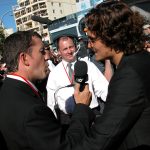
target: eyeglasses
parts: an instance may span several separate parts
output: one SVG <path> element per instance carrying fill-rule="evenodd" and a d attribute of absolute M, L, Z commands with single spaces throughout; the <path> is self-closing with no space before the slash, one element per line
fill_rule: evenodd
<path fill-rule="evenodd" d="M 43 46 L 40 50 L 40 53 L 41 51 L 42 55 L 45 55 L 46 51 L 45 53 L 45 48 Z"/>
<path fill-rule="evenodd" d="M 94 37 L 88 37 L 88 42 L 93 44 L 97 41 L 101 39 L 98 37 L 92 38 Z"/>

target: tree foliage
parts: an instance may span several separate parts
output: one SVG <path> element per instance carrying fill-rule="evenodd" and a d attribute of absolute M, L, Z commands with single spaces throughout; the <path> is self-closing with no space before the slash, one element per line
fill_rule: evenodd
<path fill-rule="evenodd" d="M 3 45 L 5 38 L 4 32 L 3 28 L 0 27 L 0 56 L 3 52 Z"/>

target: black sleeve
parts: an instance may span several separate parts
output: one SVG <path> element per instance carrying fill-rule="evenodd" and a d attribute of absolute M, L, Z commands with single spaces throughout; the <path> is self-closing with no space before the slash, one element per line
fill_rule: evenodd
<path fill-rule="evenodd" d="M 34 107 L 27 116 L 25 120 L 25 125 L 24 123 L 26 134 L 27 140 L 31 148 L 31 149 L 40 150 L 46 150 L 50 149 L 55 150 L 61 149 L 62 150 L 70 150 L 81 142 L 85 135 L 88 132 L 90 124 L 94 118 L 94 116 L 92 112 L 89 107 L 81 104 L 78 104 L 75 109 L 75 111 L 72 117 L 70 126 L 65 135 L 62 133 L 64 133 L 61 127 L 61 126 L 53 114 L 53 112 L 47 107 L 43 105 L 44 106 L 34 106 Z"/>
<path fill-rule="evenodd" d="M 108 95 L 105 105 L 105 108 L 103 113 L 100 117 L 96 118 L 95 124 L 92 127 L 90 136 L 84 137 L 86 138 L 82 141 L 81 145 L 75 148 L 77 150 L 84 150 L 82 149 L 91 150 L 104 150 L 117 149 L 124 139 L 136 123 L 140 117 L 144 109 L 145 105 L 145 93 L 142 82 L 137 74 L 132 68 L 128 67 L 126 69 L 122 69 L 118 74 L 113 77 L 112 81 L 109 86 Z"/>

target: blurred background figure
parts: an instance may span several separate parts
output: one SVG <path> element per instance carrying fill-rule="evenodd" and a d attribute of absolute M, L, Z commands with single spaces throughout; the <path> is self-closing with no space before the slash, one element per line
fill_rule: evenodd
<path fill-rule="evenodd" d="M 0 82 L 5 79 L 7 71 L 6 63 L 2 62 L 0 62 Z"/>
<path fill-rule="evenodd" d="M 37 81 L 36 84 L 36 85 L 42 96 L 45 101 L 46 104 L 47 102 L 47 93 L 46 86 L 48 78 L 49 73 L 55 68 L 55 66 L 53 62 L 55 62 L 57 61 L 54 61 L 54 57 L 52 47 L 51 49 L 51 44 L 48 43 L 50 42 L 44 41 L 43 42 L 44 46 L 44 50 L 47 56 L 48 60 L 47 60 L 49 67 L 48 65 L 49 69 L 49 72 L 47 72 L 47 75 L 45 79 Z"/>
<path fill-rule="evenodd" d="M 150 24 L 145 24 L 143 27 L 143 31 L 145 35 L 149 35 L 150 33 Z"/>
<path fill-rule="evenodd" d="M 150 24 L 145 24 L 143 27 L 143 31 L 145 35 L 145 48 L 149 53 L 150 51 Z"/>
<path fill-rule="evenodd" d="M 54 57 L 53 50 L 48 42 L 43 41 L 44 45 L 44 46 L 45 51 L 49 57 L 48 64 L 49 62 L 49 68 L 51 72 L 55 66 L 54 61 Z"/>

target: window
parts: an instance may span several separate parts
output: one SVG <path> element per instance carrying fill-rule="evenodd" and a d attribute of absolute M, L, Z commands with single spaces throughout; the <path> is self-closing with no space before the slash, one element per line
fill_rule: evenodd
<path fill-rule="evenodd" d="M 28 13 L 31 12 L 31 8 L 27 8 L 27 11 Z"/>
<path fill-rule="evenodd" d="M 32 28 L 32 23 L 30 22 L 31 23 L 27 23 L 26 26 L 28 29 L 31 28 Z"/>
<path fill-rule="evenodd" d="M 38 5 L 37 4 L 33 6 L 33 11 L 37 10 L 38 9 Z"/>
<path fill-rule="evenodd" d="M 40 8 L 46 8 L 46 4 L 45 3 L 41 3 L 39 4 Z"/>
<path fill-rule="evenodd" d="M 53 10 L 53 13 L 55 13 L 55 10 Z"/>
<path fill-rule="evenodd" d="M 21 12 L 17 12 L 16 14 L 15 12 L 15 18 L 19 18 L 21 16 L 20 13 Z"/>
<path fill-rule="evenodd" d="M 23 20 L 21 21 L 26 22 L 27 21 L 27 17 L 25 17 L 21 19 Z"/>
<path fill-rule="evenodd" d="M 16 24 L 18 25 L 22 24 L 22 23 L 21 19 L 17 19 L 19 20 L 16 20 Z"/>
<path fill-rule="evenodd" d="M 22 15 L 26 14 L 25 10 L 22 10 L 21 12 L 21 16 Z"/>
<path fill-rule="evenodd" d="M 24 5 L 23 1 L 21 4 L 20 2 L 20 7 L 23 7 Z"/>
<path fill-rule="evenodd" d="M 40 11 L 41 16 L 45 16 L 48 15 L 47 11 L 45 10 L 41 10 L 43 11 Z"/>
<path fill-rule="evenodd" d="M 29 0 L 26 0 L 25 2 L 25 6 L 29 5 L 30 4 Z"/>

